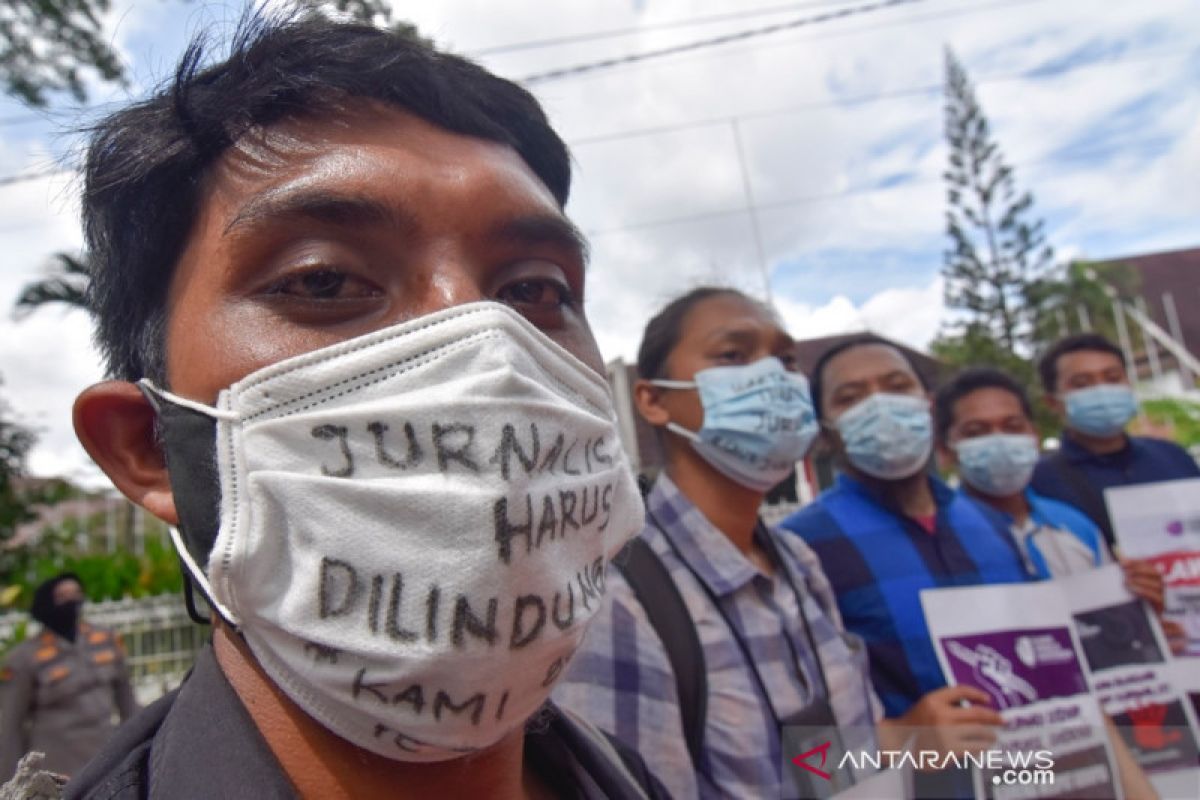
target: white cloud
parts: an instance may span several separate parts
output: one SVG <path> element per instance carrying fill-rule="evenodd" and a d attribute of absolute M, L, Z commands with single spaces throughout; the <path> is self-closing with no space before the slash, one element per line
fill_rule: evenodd
<path fill-rule="evenodd" d="M 798 340 L 859 331 L 870 331 L 924 351 L 937 333 L 944 311 L 942 279 L 938 277 L 923 286 L 889 288 L 874 294 L 858 307 L 847 297 L 839 295 L 819 307 L 784 298 L 776 298 L 775 304 L 791 334 Z"/>

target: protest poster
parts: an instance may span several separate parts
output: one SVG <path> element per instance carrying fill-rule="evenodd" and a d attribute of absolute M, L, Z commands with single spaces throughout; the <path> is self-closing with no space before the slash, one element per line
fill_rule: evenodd
<path fill-rule="evenodd" d="M 939 661 L 949 684 L 974 686 L 988 693 L 1005 722 L 993 749 L 1005 754 L 999 769 L 988 765 L 976 771 L 976 797 L 1003 799 L 1073 797 L 1122 798 L 1107 728 L 1095 696 L 1090 692 L 1068 602 L 1057 584 L 1047 582 L 922 590 L 921 601 Z M 1042 763 L 1048 753 L 1053 767 L 1041 770 L 1043 780 L 1022 781 L 1032 762 Z"/>
<path fill-rule="evenodd" d="M 1200 478 L 1108 488 L 1104 494 L 1120 551 L 1125 557 L 1152 560 L 1164 578 L 1166 591 L 1164 619 L 1174 622 L 1181 628 L 1184 636 L 1179 656 L 1200 659 Z M 1195 661 L 1194 668 L 1200 670 L 1200 661 Z"/>
<path fill-rule="evenodd" d="M 1055 580 L 1071 610 L 1089 681 L 1102 710 L 1111 718 L 1129 750 L 1163 797 L 1200 797 L 1200 770 L 1196 717 L 1183 688 L 1177 682 L 1177 670 L 1159 626 L 1148 606 L 1133 596 L 1124 585 L 1124 572 L 1116 564 Z"/>

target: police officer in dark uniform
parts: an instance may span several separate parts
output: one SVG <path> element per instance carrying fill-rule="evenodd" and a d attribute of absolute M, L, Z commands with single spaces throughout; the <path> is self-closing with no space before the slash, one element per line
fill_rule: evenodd
<path fill-rule="evenodd" d="M 42 583 L 35 592 L 30 615 L 44 625 L 41 631 L 12 650 L 2 673 L 5 688 L 0 719 L 0 778 L 5 779 L 13 775 L 18 761 L 28 750 L 45 753 L 44 769 L 69 776 L 78 772 L 101 748 L 116 727 L 116 717 L 123 721 L 136 710 L 123 651 L 115 634 L 79 620 L 84 597 L 81 581 L 72 573 L 63 573 Z"/>

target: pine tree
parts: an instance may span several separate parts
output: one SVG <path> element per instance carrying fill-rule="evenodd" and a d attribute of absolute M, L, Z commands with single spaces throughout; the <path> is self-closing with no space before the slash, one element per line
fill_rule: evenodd
<path fill-rule="evenodd" d="M 948 47 L 945 54 L 946 76 L 945 132 L 949 148 L 949 167 L 944 174 L 947 184 L 947 233 L 951 244 L 944 254 L 945 301 L 950 308 L 968 312 L 961 330 L 963 335 L 990 337 L 1011 354 L 1027 351 L 1035 328 L 1037 307 L 1030 302 L 1036 286 L 1047 275 L 1054 253 L 1046 243 L 1042 220 L 1032 218 L 1033 197 L 1029 192 L 1018 193 L 1011 166 L 1005 163 L 966 72 Z"/>

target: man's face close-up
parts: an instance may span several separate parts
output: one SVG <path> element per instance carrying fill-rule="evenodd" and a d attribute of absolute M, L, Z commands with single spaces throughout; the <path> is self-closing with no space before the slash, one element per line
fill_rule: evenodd
<path fill-rule="evenodd" d="M 167 377 L 175 393 L 207 403 L 241 377 L 272 363 L 448 307 L 480 300 L 494 300 L 510 305 L 560 345 L 600 372 L 601 359 L 583 313 L 584 245 L 546 187 L 510 147 L 481 139 L 454 134 L 392 107 L 363 100 L 335 116 L 290 120 L 244 140 L 224 154 L 208 177 L 196 220 L 177 266 L 168 297 Z"/>
<path fill-rule="evenodd" d="M 1129 381 L 1123 362 L 1118 356 L 1108 352 L 1096 350 L 1079 350 L 1061 355 L 1057 360 L 1056 393 L 1061 396 L 1072 391 L 1105 384 L 1128 385 Z"/>

